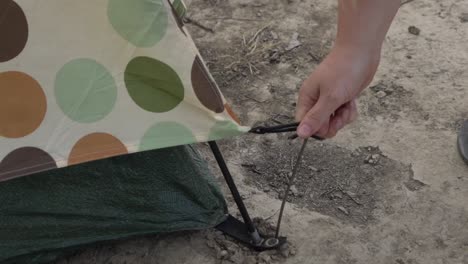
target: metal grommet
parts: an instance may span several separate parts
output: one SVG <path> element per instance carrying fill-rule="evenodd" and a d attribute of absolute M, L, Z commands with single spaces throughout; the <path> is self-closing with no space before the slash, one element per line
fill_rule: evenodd
<path fill-rule="evenodd" d="M 273 247 L 278 245 L 279 243 L 279 239 L 275 238 L 269 238 L 265 240 L 264 245 L 267 247 Z"/>

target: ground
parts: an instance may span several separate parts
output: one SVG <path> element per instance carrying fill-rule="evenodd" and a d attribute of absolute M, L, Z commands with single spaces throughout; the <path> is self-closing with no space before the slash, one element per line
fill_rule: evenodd
<path fill-rule="evenodd" d="M 461 0 L 432 1 L 416 0 L 403 5 L 386 39 L 381 65 L 374 81 L 359 99 L 360 119 L 331 140 L 309 144 L 285 214 L 281 232 L 293 242 L 288 252 L 258 255 L 242 249 L 214 231 L 175 234 L 133 240 L 89 249 L 59 263 L 257 263 L 394 263 L 398 264 L 435 263 L 468 264 L 468 166 L 461 161 L 456 150 L 456 133 L 463 119 L 468 118 L 468 2 Z M 249 125 L 265 122 L 272 124 L 290 121 L 294 113 L 297 91 L 302 81 L 324 57 L 332 44 L 335 30 L 336 0 L 186 0 L 190 18 L 211 29 L 212 33 L 191 24 L 187 26 L 225 96 L 244 124 Z M 221 141 L 221 145 L 251 214 L 274 223 L 286 177 L 300 145 L 299 140 L 289 140 L 286 135 L 249 136 Z M 218 171 L 205 145 L 201 148 L 218 176 Z M 229 194 L 225 189 L 232 213 L 236 211 Z"/>

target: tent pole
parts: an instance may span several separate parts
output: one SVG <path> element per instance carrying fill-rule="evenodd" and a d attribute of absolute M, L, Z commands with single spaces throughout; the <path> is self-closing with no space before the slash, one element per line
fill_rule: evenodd
<path fill-rule="evenodd" d="M 222 154 L 216 142 L 212 140 L 209 144 L 212 151 L 215 157 L 223 175 L 228 186 L 232 194 L 236 204 L 241 214 L 245 224 L 250 234 L 258 234 L 258 233 L 252 221 L 243 201 L 240 195 L 233 178 L 226 164 Z"/>

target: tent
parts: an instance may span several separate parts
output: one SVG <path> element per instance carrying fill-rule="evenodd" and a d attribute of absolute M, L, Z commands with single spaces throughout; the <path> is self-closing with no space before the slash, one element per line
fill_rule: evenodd
<path fill-rule="evenodd" d="M 250 128 L 242 126 L 222 95 L 183 24 L 185 5 L 179 0 L 80 0 L 51 0 L 45 1 L 1 0 L 0 8 L 0 200 L 0 263 L 45 263 L 84 245 L 139 235 L 216 227 L 248 242 L 259 239 L 218 148 L 214 141 L 248 132 Z M 243 216 L 245 224 L 229 216 L 225 201 L 206 164 L 190 144 L 209 141 Z"/>

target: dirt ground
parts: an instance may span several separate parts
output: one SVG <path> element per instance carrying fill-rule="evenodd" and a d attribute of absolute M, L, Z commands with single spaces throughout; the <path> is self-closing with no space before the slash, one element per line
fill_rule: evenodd
<path fill-rule="evenodd" d="M 433 263 L 468 264 L 468 167 L 459 158 L 456 148 L 456 132 L 462 120 L 468 117 L 468 0 L 416 0 L 402 6 L 386 40 L 381 66 L 371 87 L 364 92 L 359 101 L 360 119 L 332 140 L 309 144 L 285 214 L 282 232 L 293 243 L 288 250 L 256 255 L 211 230 L 138 239 L 88 249 L 59 263 L 301 263 L 388 263 L 402 264 Z M 188 27 L 220 87 L 245 125 L 253 125 L 265 121 L 270 124 L 290 121 L 294 113 L 297 90 L 303 80 L 328 52 L 335 33 L 336 1 L 323 0 L 187 0 L 190 18 L 214 30 L 214 34 L 192 25 Z M 222 148 L 251 214 L 275 222 L 286 177 L 291 169 L 291 163 L 299 149 L 299 141 L 287 139 L 287 135 L 249 136 L 221 141 Z M 215 173 L 220 174 L 206 146 L 201 147 Z M 237 212 L 229 195 L 225 189 L 232 213 Z M 418 28 L 421 32 L 417 33 L 410 26 Z"/>

